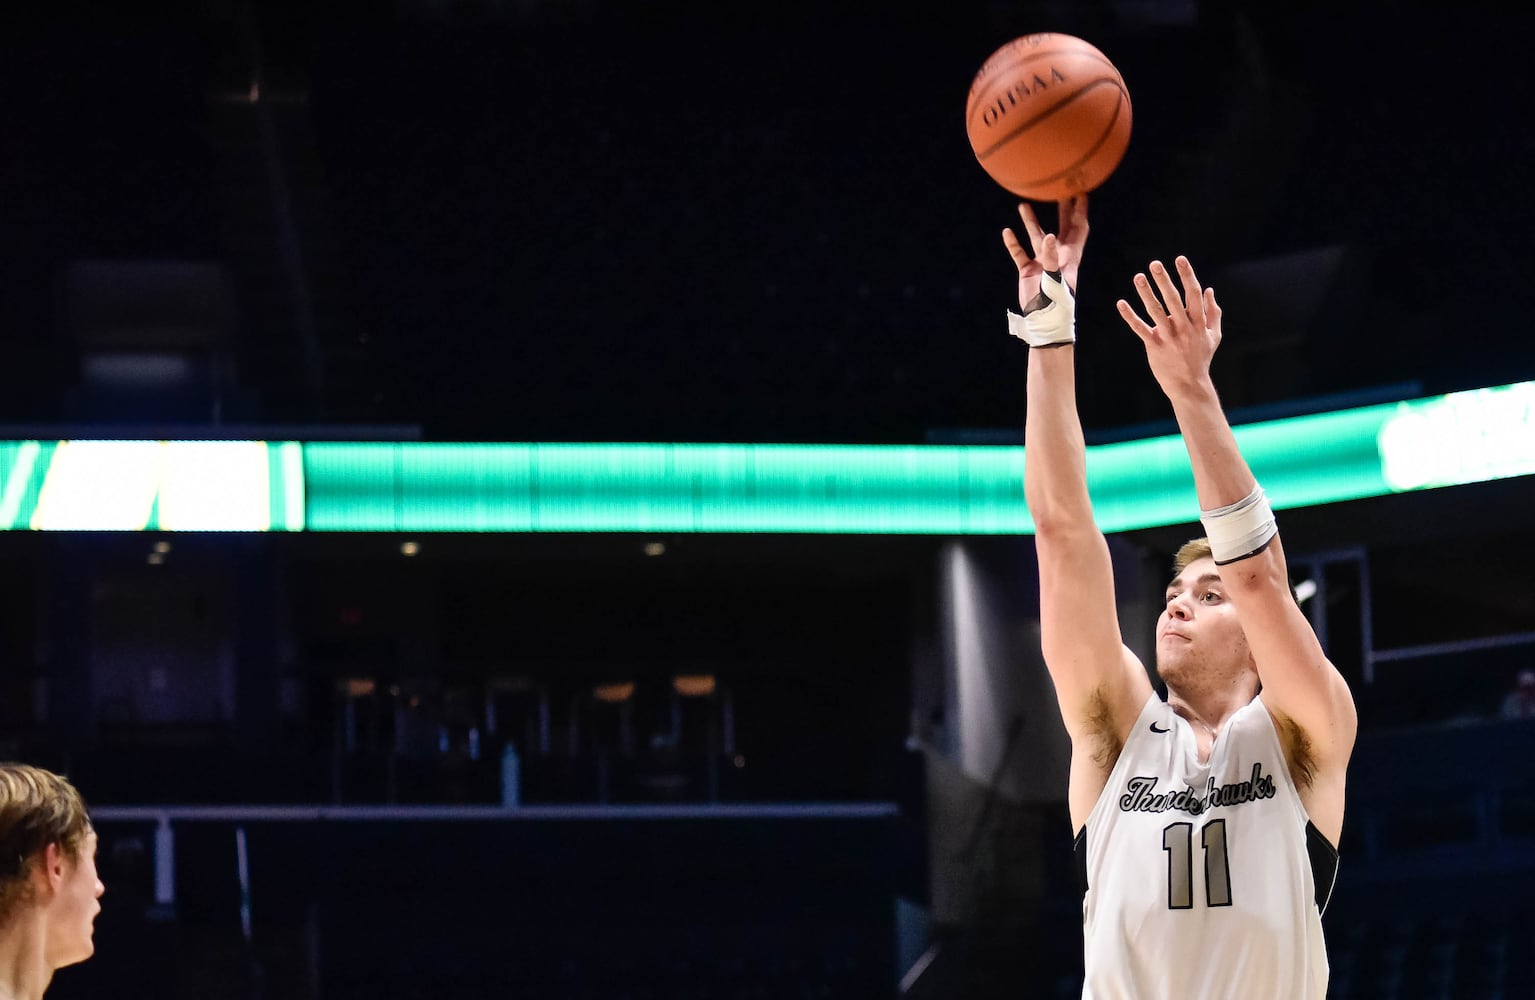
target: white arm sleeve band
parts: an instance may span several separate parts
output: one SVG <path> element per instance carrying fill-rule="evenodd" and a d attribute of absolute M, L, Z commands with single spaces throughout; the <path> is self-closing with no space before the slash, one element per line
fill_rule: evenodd
<path fill-rule="evenodd" d="M 1009 333 L 1034 347 L 1044 347 L 1075 343 L 1074 323 L 1075 303 L 1074 294 L 1057 273 L 1045 272 L 1041 278 L 1041 294 L 1048 302 L 1040 307 L 1028 309 L 1023 315 L 1008 310 Z"/>
<path fill-rule="evenodd" d="M 1260 485 L 1255 485 L 1253 491 L 1245 498 L 1228 506 L 1201 512 L 1200 517 L 1216 565 L 1224 565 L 1249 557 L 1263 550 L 1277 534 L 1277 526 L 1272 510 Z"/>

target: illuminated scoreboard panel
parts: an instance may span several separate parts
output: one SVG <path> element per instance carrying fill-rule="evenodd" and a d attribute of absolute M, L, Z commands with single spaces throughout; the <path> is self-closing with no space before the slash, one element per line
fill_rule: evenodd
<path fill-rule="evenodd" d="M 304 529 L 303 446 L 295 442 L 70 440 L 0 442 L 0 529 L 55 531 L 291 531 Z"/>
<path fill-rule="evenodd" d="M 1024 449 L 1020 446 L 870 446 L 741 444 L 607 444 L 70 440 L 0 442 L 0 530 L 83 531 L 678 532 L 978 535 L 1031 533 L 1034 529 L 1023 500 Z M 1234 430 L 1243 451 L 1276 508 L 1282 509 L 1535 474 L 1535 381 L 1426 398 L 1242 425 Z M 1191 522 L 1198 516 L 1191 471 L 1181 440 L 1173 435 L 1089 447 L 1086 467 L 1098 522 L 1109 533 Z"/>

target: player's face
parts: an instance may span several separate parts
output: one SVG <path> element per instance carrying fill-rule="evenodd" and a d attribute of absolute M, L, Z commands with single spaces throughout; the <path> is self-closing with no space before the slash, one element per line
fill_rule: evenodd
<path fill-rule="evenodd" d="M 1219 572 L 1212 558 L 1206 557 L 1191 562 L 1167 587 L 1165 605 L 1157 623 L 1156 648 L 1158 672 L 1167 683 L 1182 687 L 1202 680 L 1211 681 L 1249 671 L 1252 658 L 1235 609 L 1221 583 Z"/>
<path fill-rule="evenodd" d="M 96 868 L 97 834 L 89 831 L 77 860 L 63 859 L 64 877 L 51 906 L 49 915 L 48 962 L 50 968 L 57 968 L 85 960 L 94 953 L 94 920 L 101 910 L 99 900 L 105 891 Z"/>

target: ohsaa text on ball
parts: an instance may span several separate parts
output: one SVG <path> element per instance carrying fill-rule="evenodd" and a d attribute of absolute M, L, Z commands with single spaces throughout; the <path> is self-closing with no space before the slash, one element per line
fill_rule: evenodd
<path fill-rule="evenodd" d="M 1049 72 L 1049 79 L 1043 78 L 1036 73 L 1031 81 L 1022 81 L 1016 82 L 1001 94 L 982 114 L 982 123 L 988 127 L 994 126 L 1010 109 L 1018 106 L 1020 97 L 1029 97 L 1038 91 L 1048 88 L 1052 82 L 1065 83 L 1067 78 L 1056 69 L 1052 67 Z"/>

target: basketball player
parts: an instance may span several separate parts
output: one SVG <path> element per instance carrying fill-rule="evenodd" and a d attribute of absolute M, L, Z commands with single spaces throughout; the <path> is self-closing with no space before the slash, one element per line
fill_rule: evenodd
<path fill-rule="evenodd" d="M 1324 1000 L 1329 974 L 1320 921 L 1336 872 L 1346 769 L 1358 726 L 1352 698 L 1293 597 L 1273 513 L 1239 450 L 1210 378 L 1210 362 L 1221 337 L 1221 310 L 1184 257 L 1177 258 L 1177 282 L 1159 261 L 1133 279 L 1141 313 L 1121 299 L 1117 310 L 1144 344 L 1151 371 L 1170 402 L 1190 457 L 1205 535 L 1178 552 L 1155 633 L 1156 669 L 1168 692 L 1164 702 L 1119 633 L 1109 550 L 1092 517 L 1074 382 L 1074 290 L 1088 227 L 1085 197 L 1058 204 L 1059 234 L 1046 234 L 1029 204 L 1019 206 L 1032 254 L 1009 229 L 1002 235 L 1019 273 L 1021 314 L 1009 312 L 1010 330 L 1028 344 L 1025 489 L 1036 530 L 1043 653 L 1071 742 L 1068 803 L 1084 890 L 1084 998 L 1134 1000 L 1242 997 L 1246 1000 Z"/>
<path fill-rule="evenodd" d="M 21 764 L 0 764 L 0 997 L 4 1000 L 40 1000 L 56 969 L 85 960 L 93 953 L 93 922 L 99 911 L 104 887 L 97 874 L 95 858 L 97 836 L 91 826 L 83 800 L 71 783 L 53 772 Z"/>

